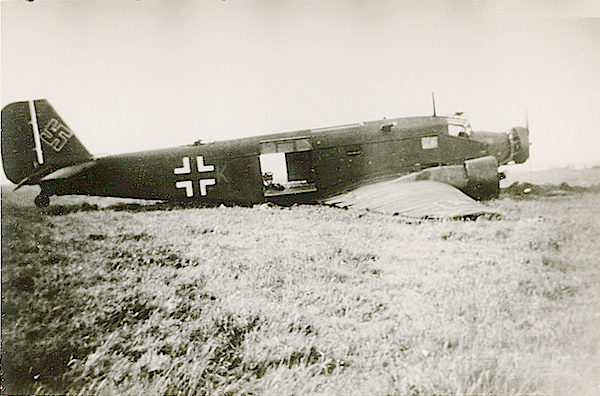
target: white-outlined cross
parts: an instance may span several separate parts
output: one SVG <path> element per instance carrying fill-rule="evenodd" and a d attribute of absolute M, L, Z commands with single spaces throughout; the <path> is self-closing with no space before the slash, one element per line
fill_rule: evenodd
<path fill-rule="evenodd" d="M 190 159 L 189 157 L 182 157 L 182 167 L 176 168 L 173 171 L 175 175 L 192 174 Z M 177 181 L 174 186 L 179 189 L 184 188 L 186 192 L 187 197 L 194 197 L 193 181 L 189 180 L 182 181 Z M 203 156 L 196 156 L 197 173 L 211 172 L 215 170 L 215 165 L 205 165 Z M 207 186 L 216 185 L 216 179 L 212 178 L 208 178 L 206 179 L 199 179 L 200 195 L 205 197 L 208 193 Z"/>

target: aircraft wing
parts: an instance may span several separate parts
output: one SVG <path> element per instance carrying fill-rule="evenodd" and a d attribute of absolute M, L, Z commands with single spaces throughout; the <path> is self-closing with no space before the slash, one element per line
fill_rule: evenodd
<path fill-rule="evenodd" d="M 453 186 L 445 183 L 427 180 L 411 182 L 407 182 L 400 178 L 395 180 L 376 183 L 360 187 L 354 190 L 327 199 L 323 203 L 339 207 L 367 210 L 392 215 L 398 215 L 417 218 L 446 219 L 450 218 L 473 217 L 481 215 L 499 215 L 499 213 L 472 199 Z"/>

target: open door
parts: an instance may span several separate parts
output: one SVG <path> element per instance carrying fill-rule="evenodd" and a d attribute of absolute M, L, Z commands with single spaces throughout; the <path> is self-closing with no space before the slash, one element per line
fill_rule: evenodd
<path fill-rule="evenodd" d="M 312 147 L 309 137 L 292 138 L 267 141 L 260 142 L 260 162 L 265 194 L 266 197 L 311 192 L 316 191 L 313 175 L 314 171 L 312 161 Z"/>

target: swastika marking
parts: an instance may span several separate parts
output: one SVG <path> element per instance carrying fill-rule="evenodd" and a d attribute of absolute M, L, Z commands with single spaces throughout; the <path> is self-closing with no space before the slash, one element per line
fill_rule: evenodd
<path fill-rule="evenodd" d="M 45 127 L 40 133 L 40 139 L 51 147 L 57 152 L 59 153 L 73 135 L 72 131 L 68 129 L 66 125 L 63 124 L 56 119 L 52 117 L 48 122 Z"/>

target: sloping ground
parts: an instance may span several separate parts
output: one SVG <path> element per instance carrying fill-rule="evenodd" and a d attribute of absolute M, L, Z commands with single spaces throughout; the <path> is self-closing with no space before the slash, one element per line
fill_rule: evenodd
<path fill-rule="evenodd" d="M 502 220 L 408 222 L 389 216 L 317 206 L 189 209 L 162 206 L 67 204 L 42 211 L 17 205 L 3 195 L 2 218 L 2 358 L 5 392 L 135 395 L 224 394 L 306 395 L 311 394 L 595 394 L 600 356 L 600 270 L 598 260 L 600 241 L 600 194 L 588 192 L 522 200 L 506 198 L 487 203 L 503 213 Z"/>

